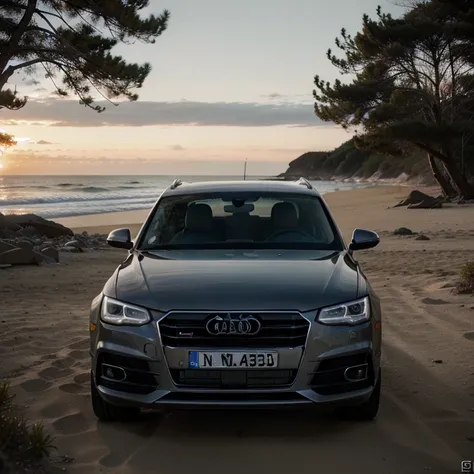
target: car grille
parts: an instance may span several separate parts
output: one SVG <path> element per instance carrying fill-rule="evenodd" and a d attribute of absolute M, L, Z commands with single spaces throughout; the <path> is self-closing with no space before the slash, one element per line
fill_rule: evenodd
<path fill-rule="evenodd" d="M 291 385 L 296 377 L 297 371 L 295 370 L 226 370 L 182 370 L 174 369 L 170 371 L 173 379 L 176 384 L 182 386 L 197 388 L 232 389 L 241 388 L 272 388 Z"/>
<path fill-rule="evenodd" d="M 236 404 L 243 403 L 253 403 L 264 402 L 271 405 L 272 402 L 277 403 L 306 404 L 311 403 L 300 394 L 293 392 L 285 392 L 275 393 L 270 391 L 265 393 L 223 393 L 221 392 L 217 393 L 207 392 L 203 393 L 171 392 L 160 399 L 159 402 L 163 401 L 169 403 L 188 403 L 200 405 L 204 403 L 211 404 L 213 409 L 217 409 L 221 406 L 225 406 L 226 403 Z M 245 408 L 249 408 L 246 404 Z"/>
<path fill-rule="evenodd" d="M 100 353 L 97 364 L 97 380 L 98 384 L 111 389 L 130 393 L 143 394 L 148 394 L 157 389 L 160 383 L 160 375 L 157 370 L 156 363 L 141 359 L 107 353 Z M 111 367 L 119 370 L 125 372 L 125 379 L 119 378 L 118 380 L 114 380 L 106 376 L 106 367 Z"/>
<path fill-rule="evenodd" d="M 374 377 L 372 359 L 369 353 L 361 353 L 353 355 L 344 356 L 322 360 L 319 364 L 310 383 L 312 389 L 316 392 L 322 395 L 329 395 L 342 393 L 367 388 L 373 385 L 374 381 Z M 350 367 L 363 366 L 368 365 L 367 379 L 359 381 L 349 381 L 344 377 L 345 371 Z"/>
<path fill-rule="evenodd" d="M 173 347 L 220 348 L 234 347 L 257 348 L 283 348 L 305 346 L 310 323 L 298 313 L 252 313 L 261 323 L 261 330 L 256 335 L 210 335 L 206 329 L 206 322 L 217 313 L 181 313 L 177 312 L 168 314 L 159 324 L 160 333 L 163 345 Z"/>

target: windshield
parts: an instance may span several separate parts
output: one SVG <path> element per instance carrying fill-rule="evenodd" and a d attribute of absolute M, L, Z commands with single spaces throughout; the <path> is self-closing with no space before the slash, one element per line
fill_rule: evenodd
<path fill-rule="evenodd" d="M 165 249 L 220 249 L 225 248 L 286 249 L 309 249 L 342 250 L 343 245 L 334 225 L 320 197 L 297 194 L 280 194 L 268 193 L 254 194 L 234 192 L 229 194 L 195 195 L 184 195 L 165 197 L 161 199 L 146 225 L 138 246 L 142 250 Z"/>

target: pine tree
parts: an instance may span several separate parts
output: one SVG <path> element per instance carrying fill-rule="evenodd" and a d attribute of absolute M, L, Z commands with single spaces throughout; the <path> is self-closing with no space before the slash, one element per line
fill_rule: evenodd
<path fill-rule="evenodd" d="M 8 148 L 16 144 L 16 142 L 13 136 L 9 134 L 2 132 L 0 132 L 0 157 L 3 148 Z"/>
<path fill-rule="evenodd" d="M 105 109 L 94 103 L 94 96 L 100 96 L 109 100 L 121 98 L 137 101 L 138 95 L 133 90 L 142 86 L 151 69 L 149 63 L 141 64 L 130 63 L 110 52 L 119 42 L 129 44 L 137 40 L 146 43 L 153 43 L 166 29 L 170 14 L 166 10 L 157 16 L 151 15 L 143 19 L 138 14 L 149 5 L 149 0 L 0 0 L 0 107 L 14 110 L 23 107 L 28 99 L 20 97 L 15 89 L 8 87 L 8 80 L 18 71 L 35 76 L 42 73 L 52 81 L 58 94 L 63 97 L 72 92 L 78 96 L 81 104 L 100 112 Z"/>
<path fill-rule="evenodd" d="M 373 20 L 364 14 L 362 30 L 353 38 L 343 29 L 335 44 L 343 53 L 343 59 L 338 58 L 329 49 L 327 58 L 343 74 L 351 74 L 354 78 L 347 84 L 338 79 L 332 85 L 315 76 L 315 114 L 323 120 L 336 122 L 346 128 L 357 128 L 355 143 L 361 148 L 397 156 L 403 154 L 408 146 L 415 146 L 427 153 L 434 175 L 447 195 L 457 194 L 469 198 L 474 197 L 474 189 L 460 169 L 457 151 L 462 138 L 474 133 L 473 109 L 474 102 L 473 89 L 474 83 L 472 46 L 474 42 L 472 30 L 466 27 L 474 12 L 474 2 L 463 0 L 433 0 L 416 5 L 402 17 L 396 18 L 377 10 L 377 19 Z"/>

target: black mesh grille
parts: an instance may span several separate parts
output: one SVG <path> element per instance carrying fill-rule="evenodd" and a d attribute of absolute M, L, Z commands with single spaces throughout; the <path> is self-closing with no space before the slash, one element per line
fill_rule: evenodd
<path fill-rule="evenodd" d="M 160 383 L 160 377 L 155 363 L 140 359 L 107 353 L 103 353 L 99 356 L 97 368 L 98 383 L 103 386 L 111 389 L 130 393 L 147 394 L 152 392 L 157 389 Z M 126 377 L 124 381 L 113 381 L 104 377 L 103 364 L 121 368 L 125 371 Z"/>
<path fill-rule="evenodd" d="M 198 370 L 171 370 L 171 374 L 175 383 L 181 386 L 200 388 L 230 389 L 234 388 L 271 388 L 291 385 L 296 377 L 297 370 L 220 370 L 209 370 L 202 369 Z"/>
<path fill-rule="evenodd" d="M 292 392 L 274 393 L 270 392 L 264 393 L 240 393 L 236 394 L 230 393 L 220 393 L 216 394 L 210 393 L 201 393 L 171 392 L 159 400 L 170 402 L 187 402 L 191 403 L 208 402 L 215 403 L 214 408 L 219 408 L 219 403 L 228 402 L 232 403 L 237 402 L 275 402 L 308 403 L 307 399 L 306 399 L 297 393 Z"/>
<path fill-rule="evenodd" d="M 261 322 L 261 329 L 256 335 L 212 335 L 207 332 L 206 323 L 217 314 L 183 313 L 172 313 L 159 323 L 161 337 L 163 345 L 174 347 L 194 347 L 198 348 L 233 347 L 243 347 L 250 348 L 263 347 L 267 348 L 274 347 L 282 348 L 304 346 L 309 328 L 309 322 L 297 313 L 253 313 L 251 314 Z"/>
<path fill-rule="evenodd" d="M 371 357 L 369 353 L 360 353 L 354 355 L 338 357 L 324 360 L 319 364 L 311 381 L 311 388 L 316 392 L 322 395 L 327 395 L 336 394 L 363 389 L 372 386 L 374 382 L 374 377 L 372 361 Z M 358 365 L 368 364 L 368 378 L 361 381 L 352 382 L 347 380 L 344 375 L 345 371 L 348 367 L 358 366 Z"/>

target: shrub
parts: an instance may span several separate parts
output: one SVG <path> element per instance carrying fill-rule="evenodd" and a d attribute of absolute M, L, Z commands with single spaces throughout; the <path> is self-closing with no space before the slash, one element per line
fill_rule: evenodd
<path fill-rule="evenodd" d="M 13 464 L 28 467 L 33 466 L 44 458 L 49 456 L 53 446 L 54 438 L 50 435 L 45 433 L 42 423 L 29 424 L 25 418 L 16 415 L 13 408 L 13 396 L 10 391 L 8 384 L 0 384 L 0 472 L 8 472 L 8 466 Z"/>
<path fill-rule="evenodd" d="M 474 293 L 474 261 L 467 261 L 462 267 L 460 273 L 460 280 L 457 284 L 455 288 L 455 292 L 459 294 Z"/>

